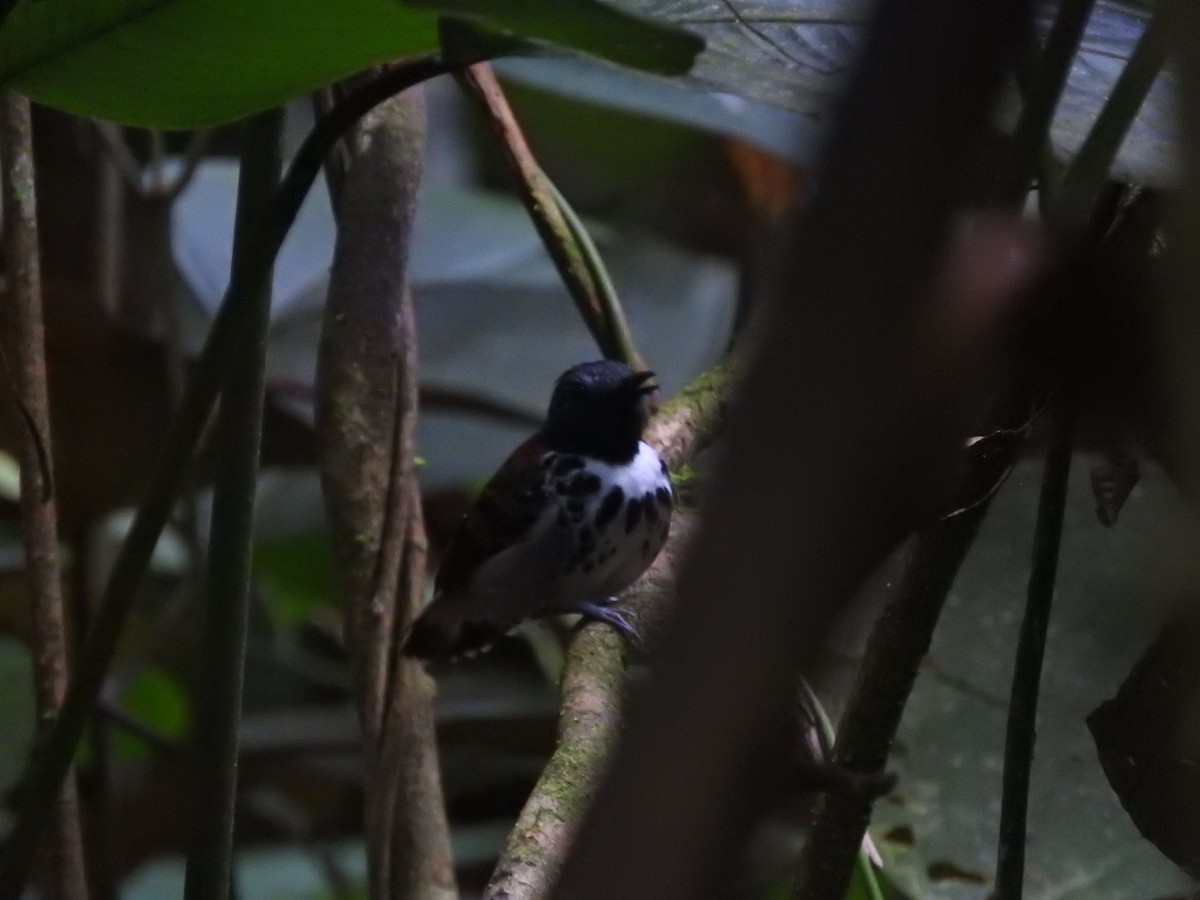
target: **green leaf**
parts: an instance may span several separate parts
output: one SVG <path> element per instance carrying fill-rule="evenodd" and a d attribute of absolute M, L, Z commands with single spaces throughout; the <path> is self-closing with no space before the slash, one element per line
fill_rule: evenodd
<path fill-rule="evenodd" d="M 306 532 L 261 542 L 255 546 L 253 560 L 256 583 L 263 597 L 272 621 L 278 627 L 290 627 L 307 620 L 317 610 L 334 602 L 333 558 L 328 536 L 319 532 Z"/>
<path fill-rule="evenodd" d="M 142 670 L 122 694 L 119 704 L 124 711 L 164 738 L 181 739 L 187 735 L 192 723 L 192 711 L 188 695 L 175 677 L 160 667 L 149 667 Z M 154 752 L 143 740 L 124 729 L 115 729 L 113 743 L 114 756 L 122 761 L 147 758 Z"/>
<path fill-rule="evenodd" d="M 696 57 L 704 48 L 704 40 L 693 34 L 660 22 L 621 11 L 596 0 L 505 0 L 501 3 L 491 0 L 404 0 L 406 6 L 434 10 L 445 15 L 471 19 L 502 33 L 570 47 L 634 68 L 670 75 L 683 74 L 690 70 Z"/>
<path fill-rule="evenodd" d="M 36 712 L 33 699 L 32 664 L 28 650 L 20 641 L 8 636 L 0 636 L 0 718 L 5 723 L 0 732 L 0 790 L 6 791 L 14 785 L 23 772 L 28 759 L 36 725 Z"/>
<path fill-rule="evenodd" d="M 71 112 L 134 125 L 163 128 L 195 128 L 235 119 L 280 103 L 370 65 L 438 49 L 437 13 L 389 0 L 238 0 L 21 0 L 0 29 L 0 85 L 15 87 L 39 102 Z M 572 46 L 631 65 L 662 72 L 686 71 L 704 42 L 679 30 L 609 9 L 592 0 L 526 0 L 502 4 L 486 15 L 471 2 L 455 3 L 462 15 L 477 17 L 488 27 Z"/>
<path fill-rule="evenodd" d="M 372 64 L 437 48 L 435 17 L 403 7 L 392 0 L 339 0 L 335 7 L 322 0 L 36 0 L 21 0 L 0 30 L 0 82 L 9 83 L 39 102 L 72 112 L 131 124 L 167 128 L 190 128 L 226 121 L 269 107 Z"/>

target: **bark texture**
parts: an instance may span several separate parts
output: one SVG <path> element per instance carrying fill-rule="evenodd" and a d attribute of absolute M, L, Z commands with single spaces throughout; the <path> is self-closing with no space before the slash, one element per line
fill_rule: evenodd
<path fill-rule="evenodd" d="M 396 652 L 407 623 L 424 596 L 426 544 L 414 468 L 413 435 L 417 411 L 415 326 L 406 267 L 423 152 L 423 109 L 420 97 L 411 91 L 368 112 L 348 139 L 340 190 L 335 195 L 338 235 L 318 363 L 317 425 L 321 474 L 338 563 L 340 587 L 347 604 L 347 637 L 354 663 L 366 757 L 366 818 L 370 897 L 444 900 L 457 894 L 438 771 L 432 706 L 433 686 L 422 668 Z"/>

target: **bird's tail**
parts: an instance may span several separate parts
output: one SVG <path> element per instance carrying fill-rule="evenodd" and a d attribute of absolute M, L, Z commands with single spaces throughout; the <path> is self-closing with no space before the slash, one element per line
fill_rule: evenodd
<path fill-rule="evenodd" d="M 422 660 L 451 660 L 476 655 L 489 649 L 507 630 L 476 620 L 465 620 L 450 604 L 440 603 L 436 597 L 422 612 L 412 624 L 403 644 L 403 653 Z"/>

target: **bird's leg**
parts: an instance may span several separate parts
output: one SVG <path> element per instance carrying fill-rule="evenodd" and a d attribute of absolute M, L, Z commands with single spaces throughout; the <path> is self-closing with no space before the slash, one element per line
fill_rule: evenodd
<path fill-rule="evenodd" d="M 635 628 L 621 611 L 613 608 L 609 604 L 615 602 L 616 597 L 611 597 L 602 603 L 584 603 L 574 607 L 572 611 L 590 619 L 606 623 L 613 628 L 631 644 L 636 647 L 640 642 L 640 638 Z"/>

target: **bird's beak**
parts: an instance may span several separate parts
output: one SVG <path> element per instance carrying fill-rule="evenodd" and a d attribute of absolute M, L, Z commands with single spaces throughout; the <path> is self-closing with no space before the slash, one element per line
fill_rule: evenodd
<path fill-rule="evenodd" d="M 653 393 L 659 388 L 655 382 L 656 374 L 652 371 L 641 371 L 636 372 L 627 379 L 627 383 L 640 395 L 648 395 Z"/>

